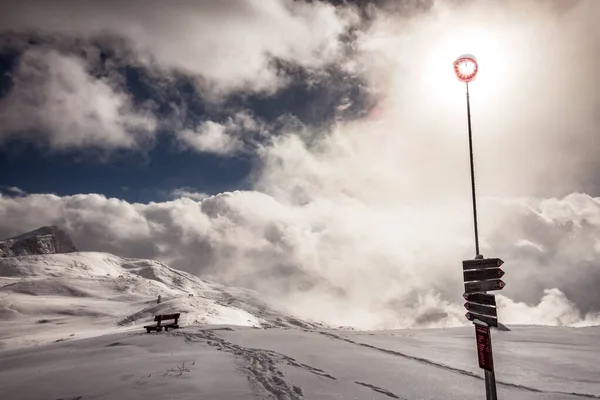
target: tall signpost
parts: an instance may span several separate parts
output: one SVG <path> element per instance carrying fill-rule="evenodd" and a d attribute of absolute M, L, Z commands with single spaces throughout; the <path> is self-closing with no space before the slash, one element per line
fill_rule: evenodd
<path fill-rule="evenodd" d="M 472 203 L 474 226 L 475 250 L 475 259 L 463 261 L 464 297 L 466 301 L 464 305 L 467 310 L 466 318 L 475 324 L 476 341 L 480 368 L 484 369 L 485 377 L 486 400 L 497 400 L 497 395 L 494 368 L 490 327 L 498 327 L 498 321 L 495 296 L 486 292 L 504 289 L 505 284 L 501 279 L 505 272 L 499 267 L 505 262 L 498 258 L 485 259 L 480 253 L 479 244 L 473 153 L 469 84 L 476 76 L 478 71 L 478 64 L 474 56 L 468 54 L 458 57 L 453 64 L 455 73 L 458 79 L 466 84 L 467 114 L 471 180 Z"/>

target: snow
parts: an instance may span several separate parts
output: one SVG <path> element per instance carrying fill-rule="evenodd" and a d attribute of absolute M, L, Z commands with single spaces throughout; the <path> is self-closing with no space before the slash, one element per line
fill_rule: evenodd
<path fill-rule="evenodd" d="M 285 313 L 255 292 L 246 289 L 226 287 L 171 268 L 157 261 L 137 259 L 125 259 L 106 253 L 81 252 L 65 254 L 53 254 L 0 258 L 0 348 L 14 348 L 48 343 L 65 338 L 65 334 L 75 333 L 78 337 L 109 333 L 121 330 L 134 329 L 152 321 L 154 315 L 181 312 L 181 325 L 196 324 L 229 324 L 243 326 L 296 326 L 298 321 Z M 157 304 L 157 296 L 161 294 L 161 303 Z M 315 322 L 306 326 L 318 326 Z"/>
<path fill-rule="evenodd" d="M 56 343 L 37 347 L 0 352 L 0 386 L 10 399 L 140 399 L 148 397 L 166 399 L 270 399 L 449 399 L 481 399 L 484 395 L 482 374 L 476 367 L 474 340 L 463 328 L 433 329 L 429 331 L 349 332 L 272 328 L 265 329 L 233 326 L 188 326 L 175 331 L 149 334 L 138 330 Z M 494 338 L 496 345 L 498 390 L 500 399 L 573 399 L 600 395 L 598 367 L 591 362 L 593 353 L 580 365 L 580 357 L 594 346 L 597 355 L 598 330 L 563 329 L 551 327 L 518 327 L 517 331 L 506 332 Z M 566 368 L 554 357 L 555 349 L 566 341 L 569 345 L 562 355 L 572 354 L 570 361 L 577 369 Z M 516 356 L 523 348 L 522 344 L 508 353 L 505 348 L 528 340 L 529 351 Z M 521 362 L 528 373 L 508 372 Z M 580 374 L 584 366 L 590 369 L 586 376 Z M 549 371 L 555 374 L 548 386 Z M 436 355 L 439 349 L 445 350 L 441 356 Z"/>
<path fill-rule="evenodd" d="M 473 327 L 368 332 L 327 328 L 321 324 L 296 319 L 284 313 L 268 300 L 249 290 L 225 287 L 170 268 L 153 260 L 125 259 L 105 253 L 70 253 L 0 259 L 0 385 L 3 397 L 11 400 L 30 399 L 191 399 L 404 399 L 409 400 L 440 399 L 449 400 L 484 399 L 483 371 L 478 368 Z M 510 331 L 492 331 L 499 399 L 529 399 L 562 400 L 600 397 L 600 366 L 597 361 L 600 350 L 600 327 L 580 328 L 533 326 L 510 326 Z M 180 329 L 147 334 L 143 327 L 156 313 L 181 312 Z M 156 304 L 157 294 L 162 294 L 163 302 Z"/>

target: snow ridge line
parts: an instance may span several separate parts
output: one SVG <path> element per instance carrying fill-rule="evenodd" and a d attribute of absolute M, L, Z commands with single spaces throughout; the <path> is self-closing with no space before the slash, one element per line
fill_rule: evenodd
<path fill-rule="evenodd" d="M 356 345 L 365 347 L 379 351 L 413 360 L 457 373 L 475 378 L 480 380 L 484 380 L 484 378 L 471 372 L 439 363 L 423 358 L 409 355 L 396 351 L 382 348 L 365 343 L 358 342 L 327 332 L 320 331 L 320 333 L 331 338 L 344 341 Z M 587 398 L 600 399 L 600 396 L 590 394 L 573 392 L 551 391 L 546 391 L 522 385 L 500 381 L 496 381 L 498 385 L 539 393 L 558 394 L 568 395 Z"/>
<path fill-rule="evenodd" d="M 252 386 L 260 388 L 273 396 L 278 400 L 301 400 L 304 396 L 301 388 L 287 382 L 282 371 L 278 369 L 276 364 L 280 362 L 285 362 L 289 365 L 304 369 L 312 373 L 333 380 L 337 379 L 323 370 L 299 362 L 291 357 L 273 351 L 261 349 L 248 348 L 231 343 L 217 336 L 212 332 L 208 330 L 204 330 L 197 333 L 179 332 L 173 332 L 172 335 L 181 336 L 188 342 L 205 342 L 209 345 L 215 347 L 220 351 L 226 351 L 241 359 L 242 363 L 241 369 L 245 372 Z"/>

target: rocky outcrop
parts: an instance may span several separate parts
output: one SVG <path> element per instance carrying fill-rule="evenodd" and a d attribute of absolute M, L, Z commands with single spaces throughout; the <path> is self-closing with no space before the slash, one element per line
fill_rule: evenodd
<path fill-rule="evenodd" d="M 77 252 L 78 250 L 74 245 L 71 239 L 66 232 L 56 226 L 42 227 L 33 231 L 0 241 L 0 257 L 8 257 L 25 255 L 48 254 Z"/>

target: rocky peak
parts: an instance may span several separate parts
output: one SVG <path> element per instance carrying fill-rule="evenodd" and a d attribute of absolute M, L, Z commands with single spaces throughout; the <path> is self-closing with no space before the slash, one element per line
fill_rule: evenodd
<path fill-rule="evenodd" d="M 17 236 L 0 241 L 0 257 L 8 257 L 24 255 L 45 254 L 77 252 L 78 250 L 74 245 L 71 239 L 66 232 L 56 226 L 50 226 L 40 228 Z"/>

